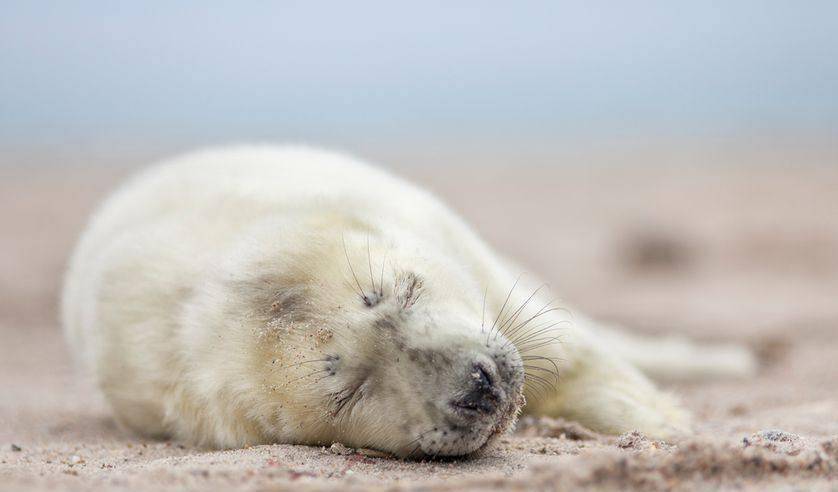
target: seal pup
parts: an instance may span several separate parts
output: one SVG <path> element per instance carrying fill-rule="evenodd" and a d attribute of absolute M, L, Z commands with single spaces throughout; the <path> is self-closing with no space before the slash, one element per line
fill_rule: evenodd
<path fill-rule="evenodd" d="M 689 417 L 674 398 L 658 390 L 638 368 L 651 372 L 747 374 L 754 370 L 751 355 L 738 347 L 702 348 L 686 342 L 642 340 L 607 329 L 549 300 L 548 292 L 490 249 L 466 223 L 431 194 L 384 171 L 342 154 L 301 147 L 249 146 L 196 152 L 158 164 L 136 175 L 110 197 L 93 216 L 70 261 L 62 296 L 63 326 L 72 351 L 100 387 L 119 423 L 146 436 L 174 438 L 209 447 L 230 448 L 266 443 L 331 444 L 377 449 L 405 457 L 464 455 L 476 451 L 510 427 L 520 411 L 572 419 L 600 432 L 615 433 L 637 430 L 658 439 L 689 431 Z"/>

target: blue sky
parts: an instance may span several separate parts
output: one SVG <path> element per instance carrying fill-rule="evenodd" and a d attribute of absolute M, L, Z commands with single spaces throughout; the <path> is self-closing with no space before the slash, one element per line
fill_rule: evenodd
<path fill-rule="evenodd" d="M 838 131 L 838 2 L 707 1 L 565 2 L 204 2 L 120 1 L 52 2 L 5 0 L 0 7 L 0 144 L 64 143 L 134 139 L 199 140 L 254 138 L 342 140 L 444 135 L 561 137 L 570 135 L 675 134 L 745 134 L 782 131 L 826 133 Z"/>

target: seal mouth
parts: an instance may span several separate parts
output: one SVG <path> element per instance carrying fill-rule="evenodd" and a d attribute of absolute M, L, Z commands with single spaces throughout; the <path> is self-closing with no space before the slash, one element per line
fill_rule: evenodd
<path fill-rule="evenodd" d="M 451 423 L 438 427 L 434 427 L 431 431 L 423 433 L 415 440 L 414 448 L 403 457 L 414 459 L 440 459 L 469 455 L 480 451 L 488 446 L 498 437 L 504 434 L 516 421 L 523 401 L 523 394 L 518 397 L 505 403 L 503 410 L 487 417 L 481 410 L 455 407 L 456 412 L 468 417 L 476 416 L 482 420 L 477 424 L 467 425 Z"/>
<path fill-rule="evenodd" d="M 481 403 L 461 402 L 454 401 L 449 404 L 456 413 L 466 419 L 476 419 L 488 414 L 491 414 L 494 410 L 494 405 L 486 402 Z"/>

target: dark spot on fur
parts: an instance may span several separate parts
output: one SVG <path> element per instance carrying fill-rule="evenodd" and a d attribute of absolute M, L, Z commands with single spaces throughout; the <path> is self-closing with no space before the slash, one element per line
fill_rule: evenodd
<path fill-rule="evenodd" d="M 301 291 L 297 289 L 289 289 L 275 292 L 274 292 L 270 299 L 268 314 L 271 319 L 279 318 L 280 317 L 293 320 L 301 320 L 305 318 L 305 297 Z"/>
<path fill-rule="evenodd" d="M 232 280 L 227 288 L 232 292 L 237 292 L 246 299 L 250 300 L 253 313 L 263 317 L 268 321 L 280 318 L 293 322 L 298 322 L 306 320 L 310 314 L 308 306 L 309 293 L 298 284 L 289 283 L 289 279 L 274 273 L 260 275 L 254 278 Z"/>
<path fill-rule="evenodd" d="M 397 328 L 396 324 L 392 318 L 388 316 L 383 316 L 378 318 L 375 322 L 375 327 L 382 330 L 390 332 L 395 331 Z"/>
<path fill-rule="evenodd" d="M 381 332 L 381 337 L 386 339 L 393 344 L 396 352 L 398 353 L 406 351 L 404 335 L 400 329 L 400 323 L 399 316 L 395 315 L 383 315 L 376 319 L 373 326 Z"/>
<path fill-rule="evenodd" d="M 447 353 L 435 350 L 407 349 L 407 352 L 412 360 L 420 362 L 423 365 L 427 367 L 433 367 L 438 369 L 444 367 L 449 367 L 453 365 L 454 361 Z"/>

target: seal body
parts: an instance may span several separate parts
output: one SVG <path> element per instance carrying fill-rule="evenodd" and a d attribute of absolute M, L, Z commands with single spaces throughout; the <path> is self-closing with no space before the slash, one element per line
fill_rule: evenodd
<path fill-rule="evenodd" d="M 597 430 L 614 433 L 637 429 L 657 438 L 688 430 L 687 416 L 673 399 L 657 390 L 628 360 L 648 358 L 645 342 L 615 335 L 567 309 L 550 304 L 546 293 L 496 254 L 463 221 L 432 195 L 383 171 L 344 155 L 304 147 L 232 147 L 195 153 L 152 166 L 129 180 L 94 214 L 75 251 L 66 276 L 62 302 L 63 325 L 72 351 L 99 385 L 120 423 L 144 435 L 176 438 L 213 447 L 235 447 L 261 443 L 344 444 L 384 450 L 401 456 L 462 455 L 480 448 L 509 427 L 528 398 L 527 411 L 575 419 Z M 719 359 L 734 372 L 750 371 L 748 358 L 735 351 Z"/>

